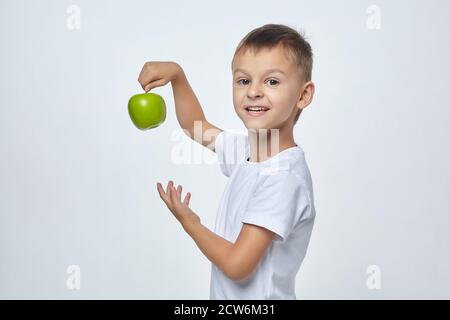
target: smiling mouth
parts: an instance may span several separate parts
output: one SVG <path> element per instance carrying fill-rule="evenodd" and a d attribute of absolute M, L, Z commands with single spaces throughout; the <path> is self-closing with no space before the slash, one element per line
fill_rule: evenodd
<path fill-rule="evenodd" d="M 246 106 L 245 109 L 247 114 L 253 117 L 258 117 L 266 114 L 270 109 L 270 108 L 262 106 Z"/>

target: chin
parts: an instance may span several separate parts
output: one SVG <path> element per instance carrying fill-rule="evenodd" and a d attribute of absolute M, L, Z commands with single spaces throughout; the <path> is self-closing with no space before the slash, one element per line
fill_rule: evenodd
<path fill-rule="evenodd" d="M 265 129 L 269 130 L 271 128 L 267 123 L 266 121 L 256 120 L 253 119 L 249 120 L 243 121 L 247 129 L 255 129 L 253 130 Z"/>

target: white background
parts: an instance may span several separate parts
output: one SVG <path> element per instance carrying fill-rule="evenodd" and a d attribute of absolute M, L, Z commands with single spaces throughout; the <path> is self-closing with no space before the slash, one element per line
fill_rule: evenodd
<path fill-rule="evenodd" d="M 216 211 L 226 180 L 217 163 L 177 164 L 171 154 L 180 142 L 172 137 L 180 128 L 175 115 L 171 84 L 152 90 L 165 98 L 168 111 L 166 123 L 148 132 L 135 129 L 128 115 L 127 104 L 130 95 L 143 92 L 136 79 L 145 61 L 176 61 L 182 66 L 210 122 L 225 130 L 245 128 L 233 110 L 232 97 L 231 60 L 238 42 L 251 30 L 267 23 L 283 23 L 304 32 L 314 51 L 313 83 L 317 86 L 313 102 L 303 113 L 295 129 L 296 142 L 304 148 L 313 179 L 317 217 L 308 252 L 296 280 L 297 299 L 411 299 L 450 298 L 450 220 L 449 119 L 449 26 L 450 6 L 448 1 L 117 1 L 24 1 L 0 0 L 0 298 L 63 299 L 209 299 L 210 263 L 158 197 L 156 181 L 166 184 L 170 178 L 192 193 L 191 206 L 208 228 L 213 229 Z M 66 285 L 69 265 L 81 267 L 81 290 L 69 290 Z M 377 265 L 381 272 L 381 289 L 371 290 L 366 286 L 368 266 Z M 70 4 L 80 8 L 80 29 L 70 29 L 67 24 Z M 380 8 L 380 30 L 367 27 L 370 5 Z M 215 159 L 215 155 L 186 137 L 180 140 L 189 148 Z"/>

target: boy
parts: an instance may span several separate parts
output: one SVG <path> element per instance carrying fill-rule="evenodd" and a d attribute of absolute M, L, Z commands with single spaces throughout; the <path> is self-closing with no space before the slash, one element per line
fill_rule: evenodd
<path fill-rule="evenodd" d="M 165 189 L 157 182 L 157 189 L 161 198 L 207 258 L 212 262 L 210 292 L 210 299 L 295 299 L 295 278 L 306 253 L 315 218 L 315 212 L 311 177 L 302 148 L 294 142 L 293 128 L 302 110 L 312 102 L 315 87 L 311 81 L 312 63 L 312 51 L 308 42 L 296 31 L 288 26 L 277 24 L 267 24 L 250 32 L 239 43 L 232 61 L 233 83 L 233 102 L 236 113 L 248 130 L 248 136 L 221 129 L 207 121 L 200 105 L 181 67 L 176 62 L 147 62 L 144 66 L 138 80 L 146 92 L 155 87 L 164 85 L 170 81 L 173 89 L 177 119 L 188 136 L 216 153 L 220 161 L 220 169 L 229 179 L 220 203 L 214 233 L 202 225 L 199 216 L 189 208 L 190 192 L 181 200 L 182 185 L 175 188 L 171 180 Z M 201 130 L 201 134 L 193 135 L 196 130 Z"/>

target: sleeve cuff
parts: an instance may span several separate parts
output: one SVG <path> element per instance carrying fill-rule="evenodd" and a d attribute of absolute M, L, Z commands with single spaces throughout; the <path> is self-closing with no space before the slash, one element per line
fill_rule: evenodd
<path fill-rule="evenodd" d="M 241 220 L 242 223 L 247 223 L 256 225 L 262 227 L 271 231 L 275 233 L 275 237 L 274 241 L 282 242 L 284 241 L 287 234 L 287 230 L 277 223 L 274 223 L 274 221 L 266 218 L 265 216 L 260 216 L 253 214 L 254 215 L 247 213 L 246 217 Z"/>

